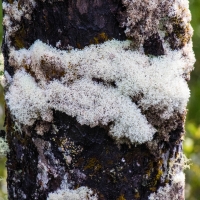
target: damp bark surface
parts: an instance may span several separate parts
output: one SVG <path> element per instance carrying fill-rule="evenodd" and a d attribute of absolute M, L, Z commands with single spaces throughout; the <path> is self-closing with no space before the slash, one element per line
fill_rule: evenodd
<path fill-rule="evenodd" d="M 7 167 L 8 175 L 7 179 L 8 187 L 8 200 L 20 200 L 24 199 L 33 200 L 42 200 L 47 199 L 49 193 L 54 192 L 59 189 L 65 174 L 68 174 L 68 182 L 74 183 L 71 189 L 75 189 L 85 185 L 92 190 L 97 195 L 99 200 L 147 200 L 150 194 L 157 191 L 161 187 L 171 183 L 167 174 L 171 167 L 170 160 L 175 159 L 178 154 L 182 152 L 182 138 L 184 134 L 184 116 L 179 114 L 166 121 L 159 121 L 159 119 L 153 119 L 152 124 L 154 123 L 158 131 L 154 136 L 153 141 L 142 144 L 138 144 L 124 143 L 119 145 L 108 133 L 109 126 L 97 126 L 92 128 L 88 126 L 79 124 L 76 119 L 61 112 L 53 110 L 53 122 L 46 122 L 39 119 L 31 126 L 16 125 L 15 119 L 11 114 L 8 107 L 6 110 L 6 117 L 5 121 L 6 131 L 6 137 L 9 145 L 10 151 L 7 156 Z M 124 30 L 119 24 L 120 13 L 125 9 L 120 0 L 97 0 L 93 1 L 89 0 L 79 1 L 81 0 L 42 1 L 36 0 L 36 6 L 32 12 L 30 21 L 22 16 L 20 23 L 20 28 L 10 36 L 11 45 L 16 49 L 26 48 L 27 49 L 38 39 L 45 43 L 55 47 L 58 41 L 60 41 L 58 48 L 62 50 L 66 50 L 70 47 L 81 49 L 91 44 L 98 44 L 110 39 L 127 40 Z M 144 42 L 144 49 L 145 53 L 157 56 L 164 54 L 162 42 L 155 33 Z M 4 39 L 2 48 L 5 59 L 5 69 L 12 77 L 15 73 L 14 68 L 9 65 L 9 47 L 7 41 Z M 173 192 L 178 194 L 180 200 L 184 200 L 184 188 L 176 187 Z M 157 114 L 155 110 L 150 109 L 144 113 L 150 121 Z M 37 133 L 37 128 L 43 126 L 43 132 L 41 135 Z M 24 1 L 18 0 L 18 6 L 23 5 Z M 12 4 L 14 1 L 3 1 Z M 164 137 L 161 132 L 165 129 Z M 132 101 L 138 102 L 137 98 Z M 172 123 L 173 128 L 169 127 Z"/>

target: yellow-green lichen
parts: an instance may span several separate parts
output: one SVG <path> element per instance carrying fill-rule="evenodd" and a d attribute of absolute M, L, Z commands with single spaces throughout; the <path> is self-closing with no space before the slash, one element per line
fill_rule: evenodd
<path fill-rule="evenodd" d="M 17 31 L 14 36 L 13 41 L 15 42 L 13 42 L 15 47 L 18 49 L 21 49 L 25 47 L 25 41 L 22 39 L 25 38 L 25 33 L 26 35 L 25 29 L 23 27 Z"/>
<path fill-rule="evenodd" d="M 126 200 L 126 197 L 125 199 L 124 194 L 122 194 L 116 199 L 119 200 Z"/>
<path fill-rule="evenodd" d="M 134 196 L 136 199 L 140 198 L 140 195 L 138 191 Z"/>
<path fill-rule="evenodd" d="M 100 33 L 95 37 L 91 40 L 90 39 L 90 44 L 99 44 L 104 42 L 108 40 L 109 40 L 109 38 L 107 34 L 103 32 L 101 33 Z"/>
<path fill-rule="evenodd" d="M 87 163 L 84 168 L 84 170 L 91 169 L 93 169 L 95 171 L 99 171 L 102 167 L 98 159 L 93 157 L 94 158 L 90 158 L 87 162 Z"/>
<path fill-rule="evenodd" d="M 182 19 L 175 17 L 173 18 L 171 18 L 170 21 L 173 27 L 173 29 L 172 33 L 170 33 L 166 32 L 166 38 L 173 36 L 173 38 L 169 40 L 170 43 L 174 43 L 170 45 L 175 47 L 172 48 L 180 47 L 178 48 L 182 47 L 187 44 L 190 40 L 192 35 L 192 31 L 191 27 L 189 23 L 184 26 L 181 24 L 185 24 L 184 23 L 183 19 Z M 174 36 L 177 41 L 174 42 Z"/>
<path fill-rule="evenodd" d="M 13 4 L 14 0 L 9 0 L 7 1 L 11 4 Z"/>

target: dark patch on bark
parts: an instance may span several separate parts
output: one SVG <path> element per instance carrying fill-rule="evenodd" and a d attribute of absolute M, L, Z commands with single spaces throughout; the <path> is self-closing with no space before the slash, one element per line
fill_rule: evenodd
<path fill-rule="evenodd" d="M 169 133 L 175 130 L 180 130 L 180 133 L 183 135 L 184 133 L 183 125 L 185 117 L 184 118 L 185 114 L 182 114 L 174 112 L 172 116 L 167 119 L 161 117 L 161 116 L 164 111 L 165 110 L 157 109 L 156 110 L 156 106 L 151 106 L 153 107 L 150 107 L 146 110 L 141 109 L 142 114 L 146 117 L 148 122 L 154 126 L 157 130 L 159 134 L 160 139 L 168 141 L 169 139 Z M 182 126 L 181 130 L 180 127 L 180 126 Z"/>
<path fill-rule="evenodd" d="M 5 138 L 6 134 L 5 130 L 0 130 L 0 137 Z"/>
<path fill-rule="evenodd" d="M 14 129 L 14 124 L 8 113 L 10 112 L 7 109 L 7 121 L 8 119 L 7 128 L 7 139 L 9 146 L 10 150 L 7 156 L 7 169 L 8 177 L 7 175 L 8 193 L 8 199 L 11 200 L 15 200 L 13 199 L 19 200 L 24 199 L 22 194 L 26 194 L 27 199 L 34 199 L 34 194 L 36 193 L 38 186 L 35 182 L 37 175 L 37 170 L 38 154 L 34 144 L 33 143 L 31 137 L 26 136 L 24 133 L 21 133 L 15 130 Z M 8 124 L 10 125 L 8 128 Z"/>
<path fill-rule="evenodd" d="M 159 56 L 164 55 L 164 49 L 162 44 L 162 40 L 160 38 L 158 33 L 156 34 L 154 34 L 151 36 L 146 40 L 145 40 L 143 45 L 145 54 L 150 55 Z"/>
<path fill-rule="evenodd" d="M 23 29 L 18 30 L 15 34 L 12 39 L 12 44 L 17 48 L 21 48 L 23 47 L 28 48 L 37 38 L 44 42 L 53 46 L 56 46 L 56 43 L 60 41 L 61 42 L 60 49 L 66 49 L 70 46 L 77 48 L 82 48 L 93 43 L 101 43 L 108 39 L 115 38 L 119 40 L 125 40 L 126 38 L 124 33 L 124 29 L 120 28 L 116 16 L 120 8 L 121 0 L 110 1 L 112 0 L 105 1 L 103 0 L 91 1 L 68 0 L 51 2 L 47 1 L 43 2 L 44 1 L 36 0 L 37 5 L 32 14 L 32 21 L 22 18 L 21 24 Z M 24 35 L 21 39 L 20 46 L 15 42 L 18 35 Z"/>
<path fill-rule="evenodd" d="M 92 78 L 92 81 L 99 83 L 97 84 L 102 84 L 106 86 L 110 86 L 116 88 L 117 86 L 115 82 L 116 81 L 104 81 L 103 79 L 99 78 Z"/>
<path fill-rule="evenodd" d="M 5 35 L 2 43 L 2 47 L 1 47 L 3 55 L 4 55 L 4 70 L 8 72 L 10 76 L 13 76 L 14 74 L 14 69 L 11 65 L 10 67 L 8 60 L 9 60 L 9 49 L 7 43 L 5 41 Z M 4 29 L 4 35 L 5 33 L 5 27 Z"/>

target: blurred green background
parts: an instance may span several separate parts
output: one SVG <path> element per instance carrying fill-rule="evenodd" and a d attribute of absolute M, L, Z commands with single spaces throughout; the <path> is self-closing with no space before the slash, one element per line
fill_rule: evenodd
<path fill-rule="evenodd" d="M 200 0 L 190 0 L 190 7 L 192 14 L 192 25 L 194 29 L 193 43 L 195 55 L 196 55 L 196 59 L 195 68 L 191 75 L 191 79 L 189 83 L 189 86 L 191 90 L 191 97 L 188 106 L 188 111 L 186 123 L 186 134 L 184 144 L 184 150 L 187 157 L 191 159 L 191 163 L 190 170 L 186 170 L 186 200 L 200 200 Z"/>
<path fill-rule="evenodd" d="M 186 170 L 186 200 L 200 200 L 200 0 L 190 0 L 190 7 L 192 14 L 192 25 L 194 29 L 193 44 L 197 62 L 196 60 L 195 69 L 191 75 L 191 81 L 189 82 L 189 86 L 191 90 L 191 96 L 190 101 L 188 105 L 188 113 L 186 123 L 186 134 L 184 144 L 184 150 L 187 157 L 191 159 L 191 165 L 190 170 Z M 5 162 L 6 162 L 5 158 L 0 158 L 0 200 L 7 199 L 6 190 L 6 177 Z M 0 86 L 0 129 L 3 129 L 4 111 L 3 90 Z M 0 5 L 0 25 L 2 22 L 2 11 Z M 0 43 L 2 40 L 2 26 L 0 26 Z"/>

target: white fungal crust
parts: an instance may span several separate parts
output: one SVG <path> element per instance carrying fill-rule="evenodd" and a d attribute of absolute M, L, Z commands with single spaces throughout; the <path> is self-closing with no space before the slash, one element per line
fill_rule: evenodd
<path fill-rule="evenodd" d="M 72 189 L 73 187 L 73 182 L 69 182 L 68 180 L 68 176 L 66 173 L 63 177 L 62 184 L 61 182 L 60 188 L 53 192 L 49 193 L 47 200 L 98 200 L 98 196 L 89 188 L 85 186 L 82 186 L 76 189 Z"/>
<path fill-rule="evenodd" d="M 146 120 L 134 103 L 132 103 L 130 98 L 127 98 L 120 94 L 117 90 L 110 88 L 105 88 L 103 85 L 95 83 L 86 79 L 77 80 L 74 84 L 68 86 L 59 81 L 55 80 L 47 84 L 43 84 L 42 89 L 34 80 L 34 79 L 23 70 L 19 70 L 14 76 L 12 85 L 10 87 L 9 91 L 6 95 L 8 105 L 12 113 L 21 124 L 31 125 L 40 116 L 45 121 L 52 121 L 52 113 L 51 109 L 59 110 L 71 116 L 76 117 L 79 123 L 89 125 L 92 127 L 99 125 L 99 123 L 106 125 L 110 122 L 114 121 L 114 125 L 110 128 L 110 133 L 117 138 L 125 137 L 129 138 L 132 142 L 142 143 L 151 140 L 155 130 Z M 141 131 L 144 135 L 140 135 Z"/>
<path fill-rule="evenodd" d="M 166 119 L 172 116 L 174 112 L 184 113 L 185 109 L 190 93 L 184 77 L 193 69 L 194 57 L 190 43 L 182 50 L 176 51 L 168 50 L 165 56 L 157 57 L 148 57 L 141 51 L 132 51 L 130 41 L 123 41 L 111 40 L 99 45 L 92 45 L 81 50 L 74 49 L 69 52 L 58 50 L 37 40 L 28 50 L 24 49 L 11 51 L 10 56 L 9 63 L 17 70 L 14 76 L 9 89 L 5 96 L 11 112 L 20 123 L 28 125 L 32 125 L 36 119 L 41 118 L 45 121 L 52 121 L 52 109 L 58 110 L 76 118 L 79 123 L 89 125 L 92 127 L 99 125 L 108 125 L 111 121 L 110 134 L 116 138 L 127 138 L 132 142 L 141 143 L 152 140 L 153 136 L 156 131 L 147 121 L 144 115 L 141 114 L 139 107 L 144 111 L 153 106 L 162 111 L 160 117 Z M 47 78 L 49 71 L 53 69 L 55 71 L 62 71 L 63 75 L 60 80 Z M 35 79 L 26 72 L 24 68 L 34 74 Z M 134 98 L 141 96 L 137 101 L 137 106 L 134 102 Z"/>
<path fill-rule="evenodd" d="M 159 30 L 165 30 L 168 34 L 173 33 L 174 29 L 173 25 L 178 24 L 182 29 L 187 31 L 188 38 L 190 38 L 192 34 L 192 29 L 189 23 L 190 23 L 191 19 L 191 15 L 189 9 L 189 0 L 122 0 L 122 2 L 126 8 L 126 12 L 125 16 L 126 18 L 121 24 L 126 28 L 125 32 L 128 37 L 133 37 L 141 43 L 150 36 L 154 34 L 159 32 Z M 180 44 L 179 38 L 176 38 L 177 45 L 181 45 Z M 182 36 L 186 38 L 186 35 Z"/>
<path fill-rule="evenodd" d="M 98 199 L 96 194 L 93 194 L 93 191 L 90 189 L 86 187 L 83 186 L 76 189 L 77 190 L 67 189 L 58 190 L 52 193 L 50 193 L 47 199 L 48 200 L 96 200 Z"/>

